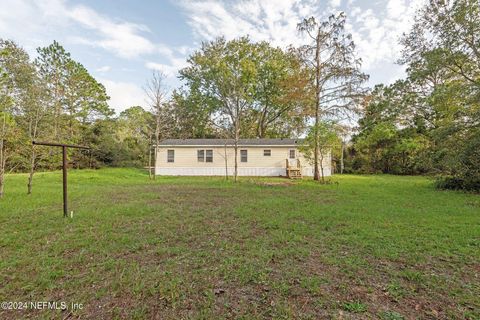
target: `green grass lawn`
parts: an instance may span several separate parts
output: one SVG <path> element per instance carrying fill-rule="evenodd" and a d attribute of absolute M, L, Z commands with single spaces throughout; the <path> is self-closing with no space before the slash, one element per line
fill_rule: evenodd
<path fill-rule="evenodd" d="M 294 181 L 277 178 L 243 178 L 238 184 L 218 178 L 160 177 L 151 182 L 144 172 L 133 169 L 103 169 L 96 171 L 69 171 L 70 209 L 74 211 L 74 218 L 62 219 L 61 172 L 44 173 L 35 175 L 33 195 L 25 195 L 27 179 L 23 174 L 7 176 L 5 198 L 0 201 L 0 301 L 25 302 L 36 301 L 67 302 L 69 310 L 0 310 L 0 319 L 29 318 L 135 319 L 289 318 L 388 319 L 480 319 L 480 195 L 436 191 L 428 179 L 420 177 L 373 176 L 334 176 L 334 184 L 320 185 L 308 180 Z M 73 310 L 69 303 L 81 303 L 84 309 Z"/>

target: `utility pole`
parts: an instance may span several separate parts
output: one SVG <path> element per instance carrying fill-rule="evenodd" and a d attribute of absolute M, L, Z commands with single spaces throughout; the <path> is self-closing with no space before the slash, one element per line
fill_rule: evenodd
<path fill-rule="evenodd" d="M 89 147 L 74 145 L 64 144 L 45 142 L 40 142 L 32 141 L 32 145 L 38 145 L 58 147 L 62 147 L 62 160 L 63 166 L 62 164 L 63 182 L 63 207 L 64 217 L 68 217 L 68 199 L 67 176 L 67 148 L 90 149 Z"/>

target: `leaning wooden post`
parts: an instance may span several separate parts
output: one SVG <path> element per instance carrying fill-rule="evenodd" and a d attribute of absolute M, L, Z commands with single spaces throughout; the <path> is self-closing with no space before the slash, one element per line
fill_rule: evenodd
<path fill-rule="evenodd" d="M 68 206 L 67 187 L 67 151 L 66 146 L 62 146 L 63 155 L 62 159 L 63 165 L 62 164 L 63 178 L 63 203 L 64 217 L 68 217 Z"/>
<path fill-rule="evenodd" d="M 91 149 L 89 147 L 74 145 L 63 144 L 46 142 L 40 142 L 32 141 L 33 146 L 34 145 L 42 145 L 47 146 L 62 147 L 62 162 L 63 184 L 63 205 L 64 217 L 68 217 L 68 195 L 67 190 L 68 192 L 67 185 L 67 148 L 87 149 Z"/>

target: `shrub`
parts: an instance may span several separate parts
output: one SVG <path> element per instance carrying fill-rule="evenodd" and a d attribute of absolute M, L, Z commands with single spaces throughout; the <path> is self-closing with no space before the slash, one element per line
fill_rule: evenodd
<path fill-rule="evenodd" d="M 449 176 L 445 176 L 438 178 L 435 184 L 437 188 L 444 189 L 449 189 L 471 191 L 480 191 L 480 131 L 478 131 L 465 138 L 465 142 L 458 150 L 454 147 L 450 150 L 441 152 L 440 158 L 446 159 L 446 168 L 450 174 Z"/>
<path fill-rule="evenodd" d="M 475 177 L 438 177 L 435 182 L 435 187 L 439 189 L 461 190 L 468 191 L 480 191 L 480 179 Z"/>

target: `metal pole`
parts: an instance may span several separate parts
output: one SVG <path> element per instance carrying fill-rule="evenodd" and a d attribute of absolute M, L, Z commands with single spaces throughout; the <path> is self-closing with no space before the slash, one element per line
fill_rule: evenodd
<path fill-rule="evenodd" d="M 64 217 L 68 217 L 68 207 L 67 200 L 68 202 L 67 195 L 67 148 L 66 146 L 62 146 L 63 156 L 63 205 Z"/>

